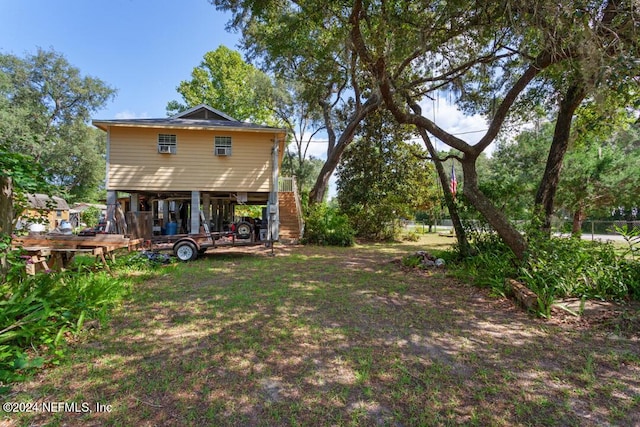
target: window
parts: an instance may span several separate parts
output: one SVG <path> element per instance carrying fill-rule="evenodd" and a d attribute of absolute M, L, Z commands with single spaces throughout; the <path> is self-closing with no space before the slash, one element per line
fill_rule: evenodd
<path fill-rule="evenodd" d="M 158 134 L 158 152 L 168 154 L 176 154 L 176 146 L 177 140 L 176 135 L 168 134 Z"/>
<path fill-rule="evenodd" d="M 215 136 L 214 152 L 215 156 L 231 156 L 231 150 L 232 146 L 231 137 L 227 136 Z"/>

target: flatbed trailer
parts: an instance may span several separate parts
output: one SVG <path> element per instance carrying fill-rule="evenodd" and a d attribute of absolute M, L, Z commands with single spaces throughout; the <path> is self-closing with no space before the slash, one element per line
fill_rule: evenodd
<path fill-rule="evenodd" d="M 197 259 L 198 255 L 204 253 L 208 248 L 267 245 L 272 245 L 272 240 L 258 240 L 250 224 L 245 222 L 238 223 L 236 231 L 220 232 L 210 232 L 205 229 L 205 232 L 200 234 L 183 234 L 154 236 L 151 242 L 154 248 L 159 249 L 170 247 L 175 256 L 180 260 L 185 262 Z"/>

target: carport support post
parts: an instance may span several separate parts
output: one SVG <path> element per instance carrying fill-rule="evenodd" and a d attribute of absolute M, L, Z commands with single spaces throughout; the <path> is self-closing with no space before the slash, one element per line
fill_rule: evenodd
<path fill-rule="evenodd" d="M 272 183 L 271 190 L 269 197 L 269 205 L 268 209 L 269 219 L 269 240 L 274 241 L 279 240 L 279 203 L 278 196 L 279 188 L 278 190 L 279 178 L 279 142 L 277 136 L 274 140 L 274 144 L 272 152 Z"/>
<path fill-rule="evenodd" d="M 199 234 L 200 224 L 200 191 L 191 191 L 191 213 L 190 230 L 190 234 Z"/>
<path fill-rule="evenodd" d="M 107 206 L 106 219 L 108 222 L 108 228 L 105 232 L 110 233 L 115 229 L 115 214 L 117 202 L 117 191 L 109 190 L 107 192 L 107 200 L 106 198 Z"/>
<path fill-rule="evenodd" d="M 210 224 L 211 216 L 211 208 L 210 197 L 209 193 L 205 193 L 202 197 L 203 201 L 203 208 L 204 214 L 205 224 L 209 225 Z"/>
<path fill-rule="evenodd" d="M 169 205 L 170 202 L 166 199 L 163 200 L 162 214 L 163 212 L 163 220 L 162 225 L 166 230 L 167 224 L 168 224 L 170 220 Z"/>
<path fill-rule="evenodd" d="M 132 193 L 134 194 L 130 194 L 130 211 L 133 212 L 138 212 L 139 210 L 139 197 L 137 193 Z"/>
<path fill-rule="evenodd" d="M 224 208 L 224 204 L 223 200 L 219 199 L 217 199 L 216 218 L 216 230 L 220 232 L 223 231 L 223 226 Z"/>

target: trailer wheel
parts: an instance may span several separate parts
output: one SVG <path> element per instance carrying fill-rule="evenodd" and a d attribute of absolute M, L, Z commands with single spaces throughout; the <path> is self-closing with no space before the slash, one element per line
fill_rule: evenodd
<path fill-rule="evenodd" d="M 196 246 L 193 242 L 187 241 L 183 241 L 177 243 L 174 247 L 174 253 L 177 258 L 183 262 L 195 260 L 198 256 L 198 252 Z"/>
<path fill-rule="evenodd" d="M 250 223 L 246 222 L 242 222 L 238 223 L 236 227 L 236 232 L 239 238 L 243 239 L 247 239 L 251 237 L 252 227 Z"/>

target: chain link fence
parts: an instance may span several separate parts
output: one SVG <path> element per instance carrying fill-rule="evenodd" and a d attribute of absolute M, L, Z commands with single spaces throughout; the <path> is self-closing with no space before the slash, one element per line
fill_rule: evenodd
<path fill-rule="evenodd" d="M 600 240 L 622 240 L 622 236 L 615 231 L 615 227 L 621 228 L 626 226 L 629 230 L 640 229 L 640 221 L 617 221 L 583 221 L 581 231 L 583 239 Z M 452 222 L 448 219 L 442 219 L 433 224 L 426 221 L 408 221 L 404 224 L 406 229 L 423 233 L 434 232 L 447 232 L 452 229 Z M 570 220 L 560 220 L 553 223 L 553 229 L 557 235 L 571 235 L 572 223 Z M 480 221 L 464 221 L 470 226 L 487 231 L 488 224 Z M 519 225 L 524 225 L 524 221 Z"/>
<path fill-rule="evenodd" d="M 628 231 L 640 229 L 640 221 L 620 221 L 584 221 L 581 227 L 581 231 L 583 238 L 591 238 L 592 240 L 615 239 L 613 240 L 620 239 L 621 235 L 615 231 L 615 227 L 622 228 L 626 226 Z M 558 224 L 558 231 L 562 234 L 571 234 L 572 226 L 572 221 L 563 221 Z"/>

